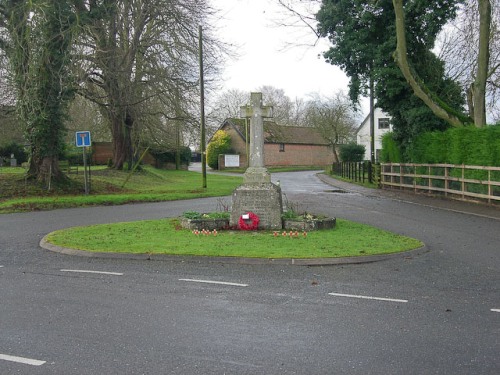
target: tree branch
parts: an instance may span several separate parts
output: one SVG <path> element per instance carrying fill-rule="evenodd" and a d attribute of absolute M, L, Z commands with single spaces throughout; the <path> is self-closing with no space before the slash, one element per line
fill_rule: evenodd
<path fill-rule="evenodd" d="M 405 78 L 413 90 L 415 95 L 421 99 L 432 111 L 436 116 L 444 120 L 451 125 L 455 127 L 460 127 L 466 124 L 456 115 L 448 109 L 443 107 L 443 104 L 436 101 L 425 85 L 417 80 L 410 67 L 407 56 L 407 51 L 404 12 L 403 5 L 402 6 L 403 0 L 393 0 L 393 5 L 395 13 L 396 25 L 397 46 L 393 56 L 395 61 L 399 67 Z"/>

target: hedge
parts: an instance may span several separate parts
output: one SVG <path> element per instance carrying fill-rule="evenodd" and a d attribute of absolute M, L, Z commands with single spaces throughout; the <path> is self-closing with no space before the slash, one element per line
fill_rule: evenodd
<path fill-rule="evenodd" d="M 419 135 L 416 139 L 410 155 L 412 163 L 443 163 L 488 166 L 500 166 L 500 126 L 489 126 L 483 128 L 469 127 L 455 128 L 449 129 L 444 132 L 430 132 Z"/>

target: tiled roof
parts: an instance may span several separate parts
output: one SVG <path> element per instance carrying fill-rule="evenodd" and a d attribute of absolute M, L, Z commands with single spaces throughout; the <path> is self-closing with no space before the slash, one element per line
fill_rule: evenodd
<path fill-rule="evenodd" d="M 275 143 L 298 144 L 321 145 L 327 145 L 329 144 L 320 134 L 316 129 L 311 127 L 289 126 L 285 126 L 279 125 L 272 121 L 264 121 L 265 143 Z M 238 132 L 243 139 L 245 139 L 245 119 L 232 119 L 226 119 L 223 125 L 230 125 Z"/>

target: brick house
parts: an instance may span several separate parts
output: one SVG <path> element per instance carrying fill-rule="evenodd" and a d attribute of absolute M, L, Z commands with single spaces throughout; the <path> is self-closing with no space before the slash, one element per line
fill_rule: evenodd
<path fill-rule="evenodd" d="M 334 159 L 333 151 L 331 146 L 319 133 L 315 128 L 308 127 L 288 126 L 281 126 L 271 121 L 264 121 L 264 131 L 265 135 L 264 146 L 264 160 L 265 166 L 312 166 L 323 167 L 332 163 Z M 226 119 L 219 129 L 224 131 L 230 135 L 231 139 L 231 145 L 233 152 L 240 155 L 240 167 L 247 167 L 247 147 L 246 140 L 250 130 L 246 123 L 246 119 Z"/>

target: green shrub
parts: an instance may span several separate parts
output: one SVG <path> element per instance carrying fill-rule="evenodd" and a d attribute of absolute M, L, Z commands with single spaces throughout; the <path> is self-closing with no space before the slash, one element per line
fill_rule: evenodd
<path fill-rule="evenodd" d="M 394 138 L 394 133 L 389 132 L 382 135 L 382 148 L 380 156 L 380 161 L 387 163 L 391 162 L 394 163 L 401 163 L 401 154 L 397 144 Z"/>
<path fill-rule="evenodd" d="M 207 150 L 207 163 L 210 168 L 214 169 L 218 169 L 218 159 L 219 155 L 228 153 L 231 148 L 231 140 L 229 134 L 222 130 L 218 130 L 214 135 L 208 145 Z"/>
<path fill-rule="evenodd" d="M 363 158 L 366 149 L 364 145 L 360 145 L 352 143 L 350 144 L 342 145 L 340 148 L 340 159 L 344 162 L 359 162 L 363 160 Z"/>
<path fill-rule="evenodd" d="M 168 163 L 176 163 L 176 150 L 150 150 L 149 152 L 156 160 L 159 164 Z M 181 164 L 189 165 L 192 155 L 191 149 L 188 147 L 180 147 L 180 158 Z"/>
<path fill-rule="evenodd" d="M 14 154 L 15 159 L 17 160 L 17 164 L 19 165 L 27 161 L 27 154 L 24 149 L 22 145 L 15 142 L 11 142 L 11 143 L 5 145 L 1 147 L 0 148 L 0 157 L 2 157 L 6 159 L 10 159 L 12 154 Z"/>
<path fill-rule="evenodd" d="M 68 161 L 70 165 L 83 165 L 83 151 L 81 147 L 77 147 L 74 145 L 66 145 L 62 155 L 59 156 L 60 160 L 66 160 Z M 87 159 L 87 163 L 89 163 L 91 159 L 91 153 L 87 149 L 86 153 Z"/>

